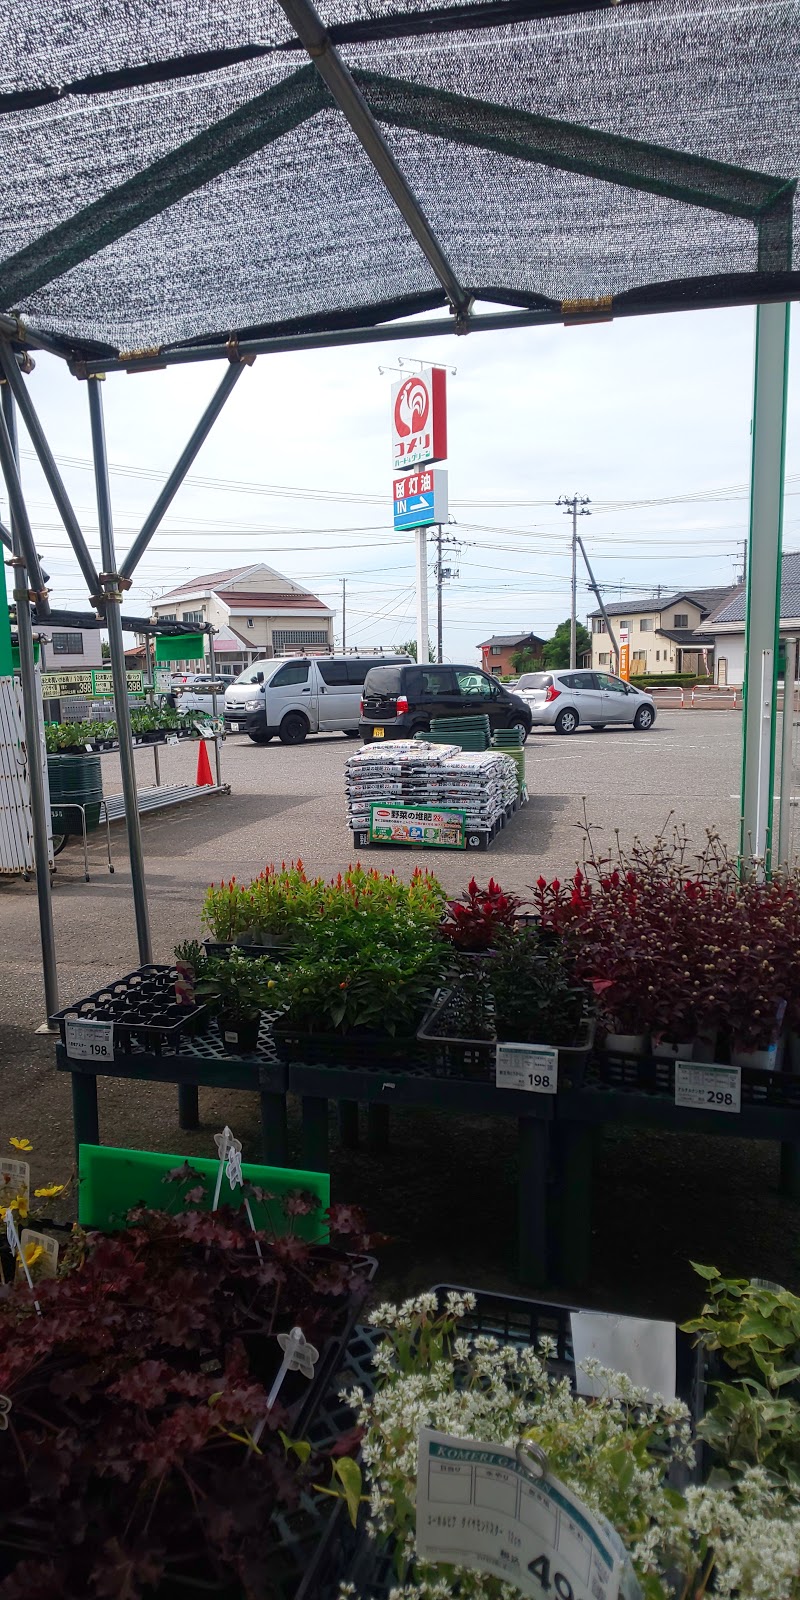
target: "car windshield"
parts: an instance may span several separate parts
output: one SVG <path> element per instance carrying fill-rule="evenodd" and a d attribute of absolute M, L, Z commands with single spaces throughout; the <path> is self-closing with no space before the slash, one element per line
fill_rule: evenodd
<path fill-rule="evenodd" d="M 552 675 L 545 673 L 529 673 L 521 676 L 515 687 L 517 691 L 528 689 L 534 690 L 545 689 L 552 686 Z"/>
<path fill-rule="evenodd" d="M 258 681 L 258 673 L 265 673 L 265 669 L 274 666 L 274 662 L 261 661 L 254 663 L 250 666 L 244 669 L 234 681 L 237 684 L 250 684 Z"/>

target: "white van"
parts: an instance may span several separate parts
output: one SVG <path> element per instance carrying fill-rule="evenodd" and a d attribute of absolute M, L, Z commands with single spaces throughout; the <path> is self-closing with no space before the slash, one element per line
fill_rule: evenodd
<path fill-rule="evenodd" d="M 224 699 L 224 727 L 227 734 L 246 734 L 256 743 L 265 744 L 276 734 L 284 744 L 300 744 L 309 733 L 341 731 L 353 739 L 359 736 L 360 699 L 367 670 L 378 664 L 408 663 L 412 658 L 404 653 L 379 655 L 275 658 L 255 661 L 226 689 Z"/>

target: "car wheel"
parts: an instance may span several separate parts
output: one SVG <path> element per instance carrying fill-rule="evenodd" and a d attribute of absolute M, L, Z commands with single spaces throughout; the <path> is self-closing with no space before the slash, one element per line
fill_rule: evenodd
<path fill-rule="evenodd" d="M 265 732 L 250 732 L 248 736 L 255 744 L 264 745 L 270 742 L 272 735 Z"/>
<path fill-rule="evenodd" d="M 530 728 L 523 718 L 519 716 L 512 719 L 507 726 L 512 729 L 519 729 L 522 735 L 523 746 L 527 740 L 530 730 Z"/>
<path fill-rule="evenodd" d="M 633 725 L 636 730 L 641 731 L 647 731 L 652 727 L 655 721 L 655 712 L 650 706 L 644 705 L 638 709 L 635 716 Z"/>
<path fill-rule="evenodd" d="M 342 730 L 345 732 L 345 736 L 351 739 L 357 739 L 360 737 L 360 733 L 358 729 L 354 730 Z"/>
<path fill-rule="evenodd" d="M 571 734 L 575 732 L 579 724 L 579 717 L 577 712 L 570 708 L 566 708 L 559 713 L 555 721 L 554 727 L 557 733 L 563 735 Z"/>
<path fill-rule="evenodd" d="M 300 713 L 296 712 L 287 714 L 283 719 L 279 728 L 279 740 L 286 745 L 294 745 L 304 742 L 309 730 L 307 719 Z"/>

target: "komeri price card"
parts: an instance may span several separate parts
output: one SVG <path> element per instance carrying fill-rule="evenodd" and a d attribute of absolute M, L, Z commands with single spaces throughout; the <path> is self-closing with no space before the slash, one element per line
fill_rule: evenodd
<path fill-rule="evenodd" d="M 453 1437 L 423 1428 L 419 1436 L 416 1545 L 418 1556 L 426 1561 L 454 1564 L 498 1576 L 525 1596 L 541 1600 L 635 1600 L 641 1591 L 621 1542 L 611 1526 L 589 1510 L 563 1482 L 549 1474 L 540 1477 L 518 1460 L 514 1449 L 503 1445 Z"/>

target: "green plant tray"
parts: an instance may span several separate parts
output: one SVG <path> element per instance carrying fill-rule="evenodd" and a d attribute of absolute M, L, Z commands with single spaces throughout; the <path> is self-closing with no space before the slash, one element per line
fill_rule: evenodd
<path fill-rule="evenodd" d="M 141 1204 L 161 1210 L 173 1207 L 178 1195 L 178 1186 L 164 1183 L 166 1173 L 186 1160 L 206 1179 L 207 1193 L 200 1209 L 211 1209 L 218 1167 L 218 1161 L 199 1157 L 122 1149 L 105 1146 L 81 1144 L 79 1148 L 79 1194 L 78 1221 L 84 1227 L 115 1231 L 125 1227 L 127 1212 Z M 279 1202 L 282 1197 L 298 1189 L 307 1190 L 318 1196 L 320 1213 L 330 1205 L 330 1174 L 242 1163 L 244 1180 L 268 1190 Z M 258 1204 L 254 1199 L 251 1203 L 255 1224 L 277 1233 L 287 1230 L 288 1225 L 278 1203 Z M 320 1237 L 320 1219 L 312 1215 L 293 1219 L 292 1231 L 300 1237 L 317 1241 Z M 239 1207 L 242 1202 L 241 1188 L 233 1192 L 223 1173 L 221 1204 Z"/>

